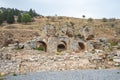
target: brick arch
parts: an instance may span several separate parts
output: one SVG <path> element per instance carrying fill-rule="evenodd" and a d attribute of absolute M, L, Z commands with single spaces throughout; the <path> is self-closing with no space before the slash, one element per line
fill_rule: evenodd
<path fill-rule="evenodd" d="M 59 52 L 67 50 L 67 45 L 65 41 L 60 41 L 57 46 L 57 51 Z"/>
<path fill-rule="evenodd" d="M 36 46 L 37 49 L 43 51 L 47 52 L 47 44 L 43 41 L 37 41 Z"/>

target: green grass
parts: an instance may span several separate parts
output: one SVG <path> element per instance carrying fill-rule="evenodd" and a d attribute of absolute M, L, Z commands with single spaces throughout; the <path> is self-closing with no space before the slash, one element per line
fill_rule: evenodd
<path fill-rule="evenodd" d="M 44 51 L 44 48 L 42 47 L 39 47 L 35 48 L 35 50 Z"/>
<path fill-rule="evenodd" d="M 56 55 L 60 55 L 62 53 L 60 52 L 56 52 Z"/>
<path fill-rule="evenodd" d="M 111 41 L 108 42 L 112 45 L 110 46 L 116 46 L 117 44 L 117 42 L 111 40 Z"/>

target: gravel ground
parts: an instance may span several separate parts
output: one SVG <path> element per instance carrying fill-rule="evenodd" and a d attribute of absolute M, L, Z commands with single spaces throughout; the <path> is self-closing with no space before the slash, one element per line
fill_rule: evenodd
<path fill-rule="evenodd" d="M 7 78 L 4 80 L 120 80 L 120 70 L 79 70 L 75 71 L 63 71 L 57 72 L 59 71 L 53 72 L 40 72 L 30 73 L 22 75 L 13 76 L 12 74 L 5 77 Z"/>

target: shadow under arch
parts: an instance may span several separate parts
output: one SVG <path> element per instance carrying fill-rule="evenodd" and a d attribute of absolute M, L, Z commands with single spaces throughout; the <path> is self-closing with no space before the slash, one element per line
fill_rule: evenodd
<path fill-rule="evenodd" d="M 43 41 L 37 41 L 36 46 L 37 51 L 38 50 L 47 52 L 47 44 Z"/>
<path fill-rule="evenodd" d="M 78 42 L 78 47 L 80 51 L 83 50 L 81 51 L 85 50 L 85 44 L 81 42 Z"/>
<path fill-rule="evenodd" d="M 60 52 L 65 51 L 67 49 L 67 45 L 65 41 L 61 41 L 57 46 L 57 51 Z"/>

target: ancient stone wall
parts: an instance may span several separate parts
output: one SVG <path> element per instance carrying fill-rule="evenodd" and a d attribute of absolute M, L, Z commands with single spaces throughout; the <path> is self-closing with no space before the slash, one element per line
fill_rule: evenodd
<path fill-rule="evenodd" d="M 73 27 L 66 27 L 68 26 L 62 27 L 57 29 L 57 28 L 53 26 L 47 25 L 48 26 L 43 26 L 41 29 L 41 36 L 38 36 L 33 39 L 28 41 L 24 43 L 21 43 L 17 44 L 17 48 L 28 49 L 30 50 L 33 49 L 41 50 L 49 53 L 54 53 L 64 51 L 69 51 L 73 52 L 71 51 L 78 52 L 88 50 L 90 46 L 89 47 L 90 41 L 91 40 L 95 39 L 94 38 L 94 36 L 91 30 L 91 28 L 90 30 L 87 26 L 79 29 L 77 31 L 72 28 Z M 93 46 L 93 44 L 90 45 Z M 78 32 L 80 33 L 77 33 Z"/>

